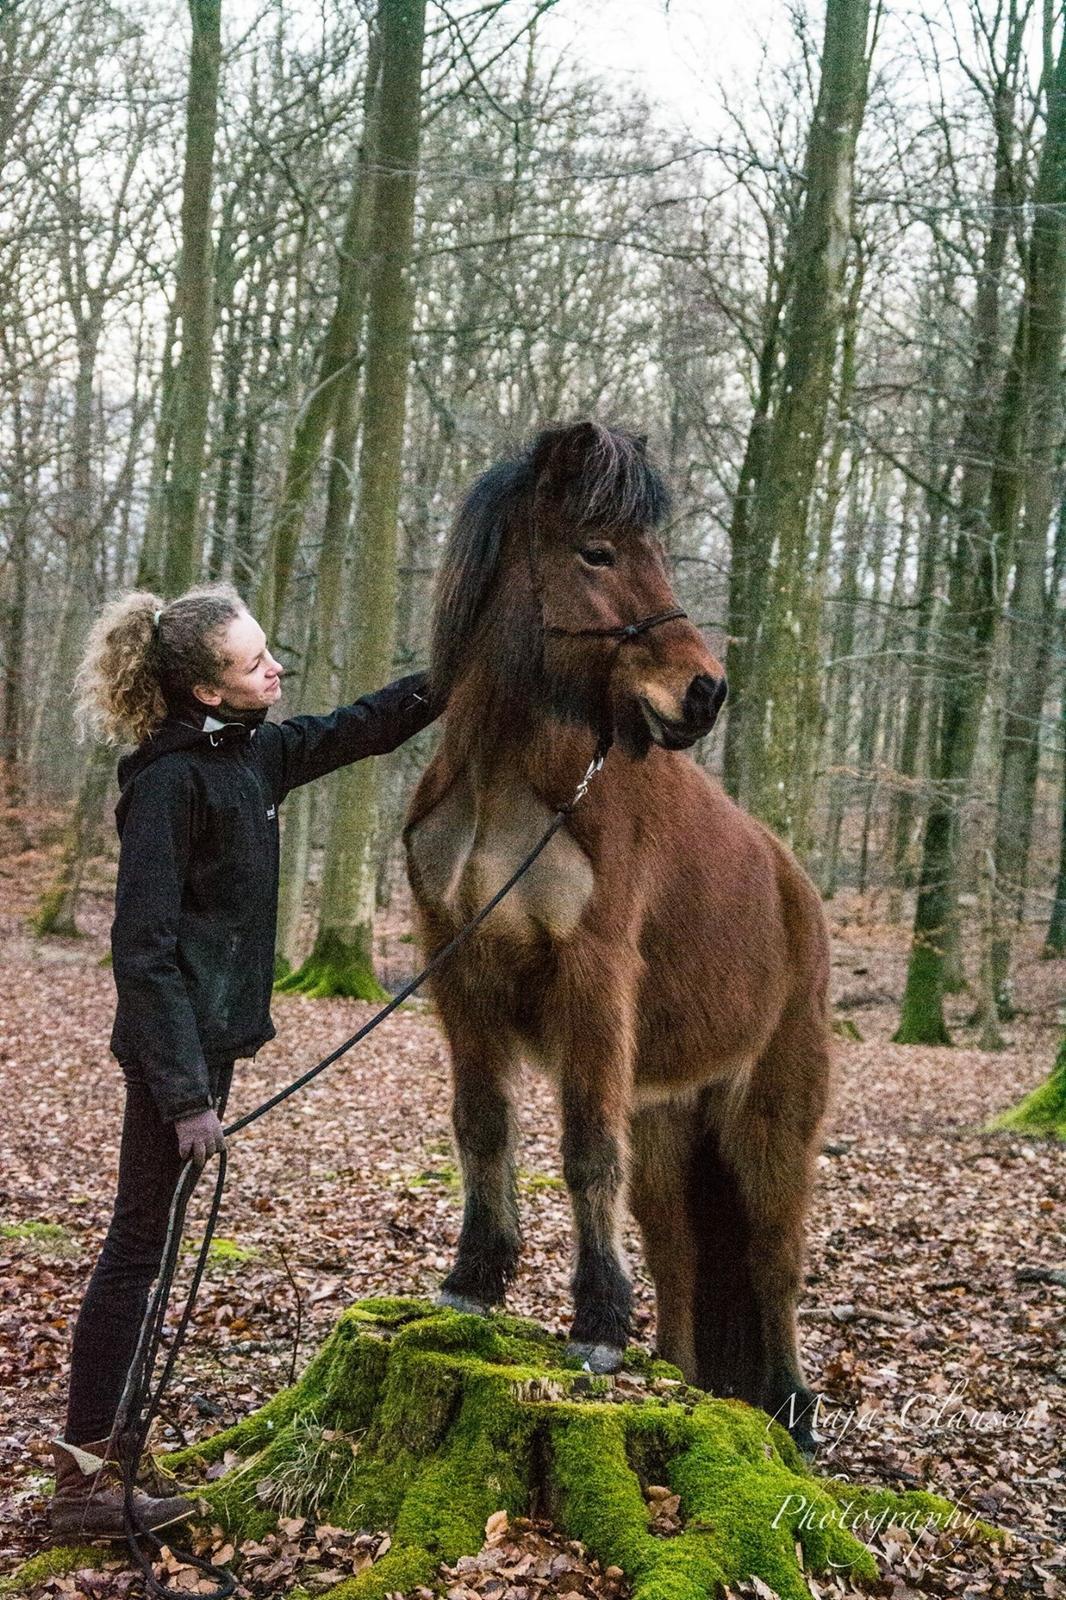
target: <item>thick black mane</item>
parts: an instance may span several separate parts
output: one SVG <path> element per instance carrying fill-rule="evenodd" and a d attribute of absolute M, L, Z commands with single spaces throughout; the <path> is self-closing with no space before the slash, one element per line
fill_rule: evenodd
<path fill-rule="evenodd" d="M 498 567 L 506 529 L 514 511 L 530 497 L 543 471 L 551 471 L 552 491 L 558 496 L 564 516 L 577 526 L 618 527 L 656 527 L 667 513 L 670 501 L 662 478 L 646 458 L 643 439 L 626 431 L 592 423 L 575 427 L 544 429 L 519 455 L 495 464 L 477 479 L 458 510 L 449 535 L 437 581 L 432 634 L 432 675 L 435 686 L 446 691 L 455 683 Z"/>

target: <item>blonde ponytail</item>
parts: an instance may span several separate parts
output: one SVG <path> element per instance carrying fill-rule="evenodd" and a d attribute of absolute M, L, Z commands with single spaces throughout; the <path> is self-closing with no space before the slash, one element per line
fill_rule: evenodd
<path fill-rule="evenodd" d="M 81 737 L 90 734 L 108 743 L 138 743 L 151 735 L 166 717 L 169 707 L 190 696 L 194 684 L 216 684 L 227 663 L 220 642 L 230 621 L 246 609 L 238 592 L 227 583 L 201 585 L 168 605 L 152 592 L 135 591 L 110 602 L 93 625 L 75 681 L 76 721 Z"/>

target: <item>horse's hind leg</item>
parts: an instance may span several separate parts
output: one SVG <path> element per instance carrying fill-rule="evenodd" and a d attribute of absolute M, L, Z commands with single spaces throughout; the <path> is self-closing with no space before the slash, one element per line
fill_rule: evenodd
<path fill-rule="evenodd" d="M 727 1231 L 737 1247 L 738 1287 L 746 1302 L 750 1294 L 751 1328 L 750 1361 L 732 1352 L 739 1384 L 735 1391 L 785 1424 L 800 1447 L 811 1451 L 817 1441 L 813 1429 L 816 1400 L 804 1380 L 797 1347 L 795 1312 L 803 1281 L 804 1225 L 819 1127 L 825 1108 L 829 1078 L 828 1043 L 824 1023 L 812 1010 L 809 1015 L 787 1017 L 756 1065 L 743 1097 L 723 1107 L 712 1171 L 720 1191 L 720 1203 L 733 1219 Z"/>
<path fill-rule="evenodd" d="M 453 1096 L 453 1125 L 463 1178 L 464 1212 L 455 1263 L 442 1285 L 438 1300 L 457 1309 L 486 1313 L 501 1302 L 517 1267 L 520 1246 L 515 1161 L 516 1135 L 511 1083 L 515 1062 L 514 1045 L 501 1027 L 495 1033 L 478 1027 L 476 1016 L 458 992 L 438 992 L 440 1013 L 452 1048 Z"/>
<path fill-rule="evenodd" d="M 686 1209 L 695 1246 L 693 1317 L 694 1370 L 690 1380 L 720 1397 L 739 1397 L 757 1405 L 761 1400 L 763 1357 L 763 1333 L 751 1270 L 751 1231 L 747 1210 L 741 1198 L 736 1172 L 723 1152 L 717 1110 L 720 1098 L 711 1090 L 703 1095 L 697 1121 L 703 1125 L 694 1141 L 684 1177 Z"/>

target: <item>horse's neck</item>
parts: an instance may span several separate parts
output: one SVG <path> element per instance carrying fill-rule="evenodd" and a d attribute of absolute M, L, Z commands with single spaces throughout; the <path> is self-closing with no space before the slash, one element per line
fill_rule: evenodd
<path fill-rule="evenodd" d="M 553 804 L 560 805 L 570 800 L 594 753 L 596 740 L 592 731 L 562 722 L 536 706 L 505 704 L 500 694 L 485 693 L 485 685 L 468 677 L 457 684 L 450 697 L 441 753 L 456 772 L 461 771 L 475 793 L 486 793 L 522 782 Z"/>

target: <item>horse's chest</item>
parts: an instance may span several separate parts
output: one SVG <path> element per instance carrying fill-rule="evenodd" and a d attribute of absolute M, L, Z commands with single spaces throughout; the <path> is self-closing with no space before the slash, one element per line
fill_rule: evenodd
<path fill-rule="evenodd" d="M 456 924 L 466 921 L 501 888 L 552 822 L 552 814 L 531 791 L 519 785 L 477 795 L 461 776 L 438 804 L 408 834 L 407 849 L 418 896 L 427 907 Z M 485 922 L 485 936 L 527 942 L 543 936 L 563 940 L 574 932 L 593 891 L 593 872 L 588 858 L 564 826 Z"/>

